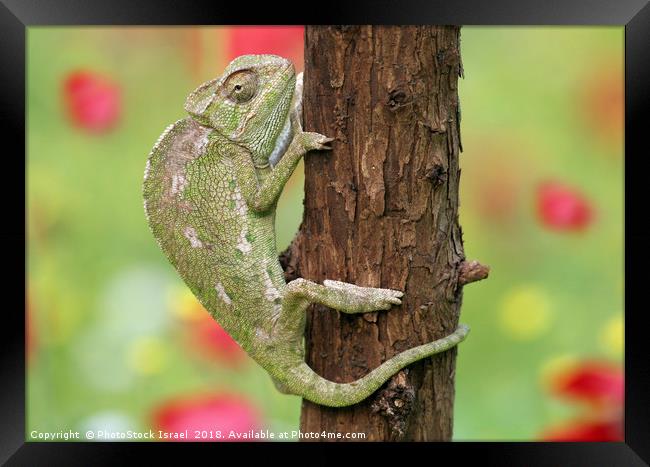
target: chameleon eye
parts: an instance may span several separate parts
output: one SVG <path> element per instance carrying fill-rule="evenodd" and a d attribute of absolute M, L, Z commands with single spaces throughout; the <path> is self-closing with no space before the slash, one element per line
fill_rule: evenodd
<path fill-rule="evenodd" d="M 230 99 L 238 103 L 243 103 L 249 101 L 255 94 L 257 90 L 257 78 L 254 72 L 247 70 L 243 70 L 234 73 L 227 79 L 224 85 L 225 91 L 227 92 Z"/>

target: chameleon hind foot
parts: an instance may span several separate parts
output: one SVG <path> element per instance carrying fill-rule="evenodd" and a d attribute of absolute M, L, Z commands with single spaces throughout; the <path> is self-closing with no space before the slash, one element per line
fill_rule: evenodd
<path fill-rule="evenodd" d="M 401 298 L 405 294 L 401 291 L 383 288 L 363 287 L 344 282 L 332 280 L 324 280 L 323 283 L 326 287 L 338 290 L 343 291 L 351 296 L 359 297 L 358 299 L 366 303 L 368 309 L 379 310 L 388 310 L 392 305 L 401 305 Z"/>
<path fill-rule="evenodd" d="M 351 314 L 364 313 L 381 310 L 389 310 L 392 306 L 401 304 L 400 298 L 404 293 L 395 290 L 357 286 L 337 281 L 324 281 L 323 285 L 300 278 L 287 284 L 287 291 L 283 301 L 283 306 L 287 309 L 299 308 L 304 309 L 311 303 L 317 303 L 342 312 Z"/>

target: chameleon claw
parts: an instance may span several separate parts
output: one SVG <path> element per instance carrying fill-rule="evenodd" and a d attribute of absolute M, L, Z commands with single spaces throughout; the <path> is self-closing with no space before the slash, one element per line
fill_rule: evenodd
<path fill-rule="evenodd" d="M 334 140 L 334 138 L 327 137 L 321 134 L 313 132 L 303 132 L 301 135 L 303 144 L 306 151 L 317 150 L 327 150 L 332 149 L 331 144 Z"/>

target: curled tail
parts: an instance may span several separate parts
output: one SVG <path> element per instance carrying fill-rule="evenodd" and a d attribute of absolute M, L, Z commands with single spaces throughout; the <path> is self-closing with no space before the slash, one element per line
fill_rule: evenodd
<path fill-rule="evenodd" d="M 465 339 L 469 331 L 469 326 L 461 324 L 452 334 L 438 340 L 412 348 L 401 353 L 388 360 L 362 378 L 350 383 L 336 383 L 328 380 L 318 375 L 304 362 L 294 369 L 285 386 L 292 391 L 291 392 L 320 405 L 335 407 L 341 407 L 355 404 L 367 398 L 386 382 L 389 378 L 408 365 L 419 360 L 450 349 Z"/>

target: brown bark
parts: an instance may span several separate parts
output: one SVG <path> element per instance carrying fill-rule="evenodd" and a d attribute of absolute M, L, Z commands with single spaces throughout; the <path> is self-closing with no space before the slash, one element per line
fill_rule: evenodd
<path fill-rule="evenodd" d="M 401 351 L 445 336 L 457 329 L 463 285 L 469 270 L 475 281 L 488 273 L 465 263 L 458 214 L 459 155 L 460 145 L 457 81 L 462 72 L 458 27 L 415 26 L 399 27 L 375 26 L 329 27 L 306 27 L 305 55 L 304 118 L 306 131 L 316 131 L 336 138 L 330 153 L 312 153 L 305 157 L 305 212 L 300 231 L 283 260 L 289 277 L 299 276 L 312 280 L 335 279 L 363 286 L 385 287 L 406 291 L 402 305 L 389 311 L 350 316 L 316 306 L 309 312 L 306 334 L 307 363 L 318 373 L 335 382 L 349 382 L 357 379 Z M 403 369 L 369 399 L 352 407 L 333 409 L 303 401 L 301 421 L 302 432 L 365 432 L 368 440 L 449 440 L 452 436 L 452 425 L 456 348 Z"/>

